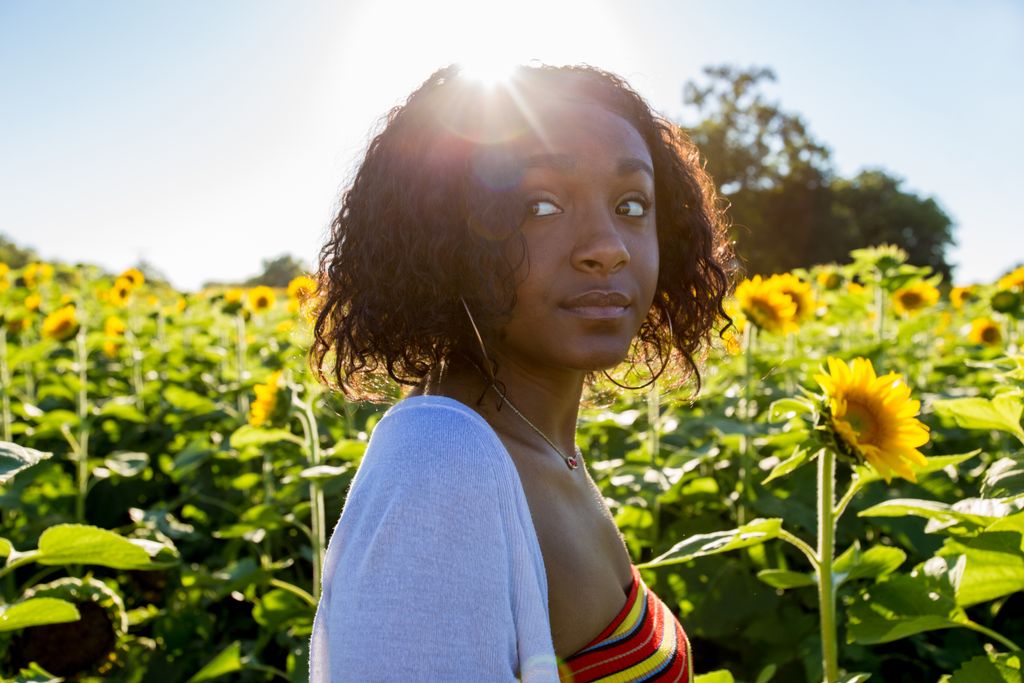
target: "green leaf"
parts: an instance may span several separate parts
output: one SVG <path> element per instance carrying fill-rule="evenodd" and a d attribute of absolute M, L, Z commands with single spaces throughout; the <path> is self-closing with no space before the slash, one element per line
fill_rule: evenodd
<path fill-rule="evenodd" d="M 949 505 L 938 501 L 911 499 L 896 499 L 880 503 L 860 512 L 857 516 L 866 517 L 894 517 L 915 516 L 930 520 L 925 530 L 930 533 L 942 531 L 956 535 L 973 535 L 978 533 L 994 520 L 995 516 L 972 514 L 960 511 Z"/>
<path fill-rule="evenodd" d="M 859 542 L 855 542 L 850 548 L 839 557 L 833 565 L 833 572 L 836 576 L 836 587 L 847 581 L 861 579 L 873 579 L 891 574 L 906 560 L 906 554 L 903 550 L 894 547 L 878 545 L 870 547 L 867 551 L 860 552 Z"/>
<path fill-rule="evenodd" d="M 762 485 L 788 474 L 792 472 L 805 463 L 812 457 L 809 450 L 801 446 L 797 446 L 791 455 L 773 468 L 768 477 L 763 480 Z"/>
<path fill-rule="evenodd" d="M 978 397 L 941 400 L 934 402 L 934 409 L 938 414 L 953 418 L 959 426 L 966 429 L 995 430 L 1006 431 L 1014 435 L 1024 443 L 1024 430 L 1021 426 L 1021 416 L 1024 409 L 1024 401 L 1020 392 L 1010 391 L 999 395 L 990 400 Z"/>
<path fill-rule="evenodd" d="M 257 602 L 253 609 L 253 618 L 259 624 L 272 631 L 281 631 L 291 622 L 297 620 L 303 621 L 312 618 L 314 607 L 291 591 L 275 588 L 262 596 Z"/>
<path fill-rule="evenodd" d="M 726 670 L 719 670 L 695 676 L 695 683 L 734 683 L 734 679 L 731 673 Z"/>
<path fill-rule="evenodd" d="M 14 550 L 13 546 L 9 540 L 5 538 L 0 538 L 0 558 L 9 556 Z"/>
<path fill-rule="evenodd" d="M 1008 457 L 1003 457 L 991 464 L 985 474 L 981 488 L 982 495 L 986 497 L 1006 497 L 1024 494 L 1024 461 Z"/>
<path fill-rule="evenodd" d="M 235 477 L 231 481 L 231 487 L 238 490 L 247 491 L 257 486 L 262 482 L 263 478 L 261 474 L 253 472 L 247 472 Z"/>
<path fill-rule="evenodd" d="M 809 400 L 801 398 L 783 398 L 775 401 L 769 406 L 768 413 L 768 418 L 769 422 L 777 422 L 791 419 L 797 415 L 808 414 L 813 414 L 815 410 L 814 406 Z"/>
<path fill-rule="evenodd" d="M 983 532 L 972 538 L 947 541 L 943 554 L 963 553 L 966 561 L 956 593 L 957 604 L 965 607 L 992 600 L 1024 590 L 1024 512 L 994 521 Z"/>
<path fill-rule="evenodd" d="M 650 568 L 679 563 L 696 558 L 761 544 L 767 541 L 778 537 L 782 529 L 782 520 L 778 518 L 756 519 L 736 529 L 706 534 L 695 535 L 675 545 L 672 549 L 651 561 L 637 566 L 641 568 Z"/>
<path fill-rule="evenodd" d="M 130 477 L 138 475 L 145 470 L 149 463 L 149 458 L 148 454 L 140 452 L 122 452 L 112 454 L 104 460 L 104 465 L 113 473 L 123 477 Z"/>
<path fill-rule="evenodd" d="M 849 638 L 854 642 L 865 644 L 885 643 L 922 632 L 959 626 L 968 621 L 966 614 L 956 603 L 952 595 L 952 588 L 946 576 L 931 576 L 918 569 L 911 575 L 895 574 L 884 578 L 861 592 L 847 610 Z"/>
<path fill-rule="evenodd" d="M 148 419 L 143 413 L 136 408 L 132 397 L 118 397 L 107 401 L 98 412 L 98 416 L 117 419 L 128 422 L 139 423 L 145 423 Z"/>
<path fill-rule="evenodd" d="M 230 437 L 231 448 L 240 449 L 252 446 L 262 446 L 272 443 L 287 441 L 301 445 L 305 444 L 302 438 L 285 429 L 268 429 L 258 428 L 251 425 L 242 425 Z"/>
<path fill-rule="evenodd" d="M 173 384 L 167 384 L 162 387 L 162 396 L 169 404 L 185 413 L 194 415 L 212 412 L 216 408 L 216 404 L 211 400 L 194 392 Z"/>
<path fill-rule="evenodd" d="M 37 562 L 44 565 L 88 564 L 120 569 L 153 569 L 164 564 L 154 562 L 151 558 L 167 547 L 157 543 L 125 538 L 113 532 L 93 526 L 77 524 L 61 524 L 47 528 L 40 537 Z"/>
<path fill-rule="evenodd" d="M 48 597 L 40 597 L 28 599 L 12 605 L 0 611 L 0 632 L 9 631 L 34 626 L 49 624 L 72 622 L 80 619 L 80 613 L 73 603 L 60 599 Z"/>
<path fill-rule="evenodd" d="M 5 484 L 19 472 L 45 459 L 52 457 L 52 453 L 40 451 L 20 446 L 11 442 L 0 441 L 0 484 Z"/>
<path fill-rule="evenodd" d="M 230 673 L 241 671 L 243 667 L 241 659 L 241 653 L 240 642 L 236 641 L 223 650 L 194 675 L 186 683 L 199 683 L 215 679 Z"/>
<path fill-rule="evenodd" d="M 765 583 L 773 587 L 781 589 L 788 589 L 802 587 L 811 586 L 816 584 L 815 576 L 811 574 L 775 569 L 766 569 L 758 572 L 757 577 Z"/>
<path fill-rule="evenodd" d="M 29 666 L 21 669 L 16 677 L 10 683 L 61 683 L 64 679 L 51 674 L 33 661 Z"/>
<path fill-rule="evenodd" d="M 992 653 L 977 656 L 968 661 L 950 677 L 948 683 L 1022 683 L 1022 658 L 1024 658 L 1024 651 L 1019 650 L 1009 653 Z"/>

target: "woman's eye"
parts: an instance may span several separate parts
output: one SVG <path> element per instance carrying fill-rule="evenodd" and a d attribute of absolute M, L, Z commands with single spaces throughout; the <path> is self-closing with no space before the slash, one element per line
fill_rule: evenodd
<path fill-rule="evenodd" d="M 627 199 L 620 204 L 616 209 L 616 214 L 631 217 L 641 217 L 647 214 L 647 203 L 640 199 Z"/>
<path fill-rule="evenodd" d="M 535 200 L 528 203 L 528 212 L 530 216 L 539 217 L 553 215 L 561 212 L 560 208 L 552 202 L 547 200 Z"/>

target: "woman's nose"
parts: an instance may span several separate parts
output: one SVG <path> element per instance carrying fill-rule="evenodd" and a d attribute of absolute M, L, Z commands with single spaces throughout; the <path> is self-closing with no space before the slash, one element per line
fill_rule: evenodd
<path fill-rule="evenodd" d="M 584 212 L 579 217 L 579 224 L 574 232 L 577 236 L 575 247 L 572 254 L 573 266 L 584 271 L 604 275 L 615 273 L 629 263 L 630 254 L 617 225 L 616 216 L 605 207 Z"/>

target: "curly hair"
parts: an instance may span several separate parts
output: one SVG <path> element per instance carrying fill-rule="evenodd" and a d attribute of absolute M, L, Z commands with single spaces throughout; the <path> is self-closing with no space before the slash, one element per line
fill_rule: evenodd
<path fill-rule="evenodd" d="M 516 275 L 527 253 L 519 228 L 526 215 L 515 172 L 495 161 L 501 146 L 530 127 L 529 106 L 555 97 L 597 104 L 629 122 L 644 139 L 653 160 L 660 265 L 655 299 L 634 341 L 628 367 L 652 366 L 655 357 L 681 381 L 696 375 L 696 394 L 701 388 L 700 368 L 707 354 L 715 321 L 731 321 L 721 305 L 731 286 L 735 260 L 727 232 L 724 207 L 695 147 L 679 127 L 654 113 L 648 103 L 620 77 L 592 66 L 519 66 L 509 89 L 490 90 L 461 76 L 457 64 L 437 70 L 401 105 L 388 112 L 383 130 L 373 138 L 331 225 L 330 237 L 321 249 L 317 276 L 319 305 L 308 361 L 318 380 L 354 399 L 383 400 L 383 373 L 400 384 L 418 384 L 438 363 L 475 342 L 461 299 L 470 303 L 485 334 L 496 332 L 515 306 Z"/>

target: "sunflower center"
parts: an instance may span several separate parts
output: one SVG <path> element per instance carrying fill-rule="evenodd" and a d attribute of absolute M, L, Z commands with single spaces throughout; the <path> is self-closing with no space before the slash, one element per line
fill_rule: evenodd
<path fill-rule="evenodd" d="M 847 411 L 843 419 L 847 421 L 856 433 L 859 442 L 868 443 L 874 442 L 878 428 L 878 421 L 875 415 L 868 406 L 854 400 L 849 400 L 847 404 Z"/>
<path fill-rule="evenodd" d="M 763 299 L 754 299 L 752 303 L 754 318 L 762 322 L 771 322 L 778 319 L 778 312 L 774 306 L 769 302 Z"/>
<path fill-rule="evenodd" d="M 905 292 L 902 297 L 902 302 L 903 306 L 909 309 L 920 307 L 922 300 L 921 295 L 916 292 Z"/>
<path fill-rule="evenodd" d="M 981 333 L 981 337 L 982 341 L 988 344 L 994 344 L 998 342 L 1000 334 L 998 329 L 990 326 L 983 329 Z"/>

